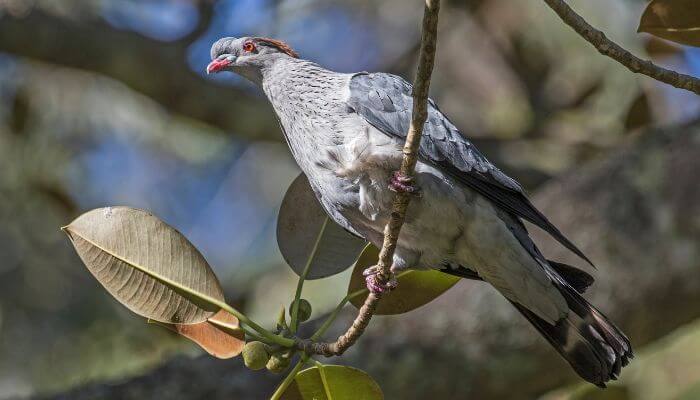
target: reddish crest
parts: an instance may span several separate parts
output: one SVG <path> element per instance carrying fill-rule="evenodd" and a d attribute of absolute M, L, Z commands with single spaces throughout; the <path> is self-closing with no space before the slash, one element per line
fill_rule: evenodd
<path fill-rule="evenodd" d="M 257 38 L 258 43 L 259 42 L 276 48 L 280 51 L 294 58 L 299 58 L 299 56 L 289 45 L 284 42 L 275 39 L 267 38 Z"/>

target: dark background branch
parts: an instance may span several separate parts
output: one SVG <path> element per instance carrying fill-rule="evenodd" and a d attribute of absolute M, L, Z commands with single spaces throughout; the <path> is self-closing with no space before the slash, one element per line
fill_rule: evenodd
<path fill-rule="evenodd" d="M 116 29 L 98 19 L 78 22 L 51 15 L 35 8 L 29 15 L 23 18 L 15 18 L 6 14 L 0 18 L 0 51 L 48 63 L 92 71 L 119 80 L 131 88 L 151 98 L 172 112 L 198 120 L 249 139 L 279 139 L 278 127 L 273 118 L 259 118 L 259 109 L 269 107 L 262 97 L 238 88 L 209 81 L 189 68 L 187 61 L 187 46 L 193 38 L 192 34 L 179 41 L 163 42 L 148 38 L 139 34 Z M 210 7 L 200 6 L 200 21 L 205 21 L 194 32 L 202 32 L 205 28 L 211 12 Z"/>

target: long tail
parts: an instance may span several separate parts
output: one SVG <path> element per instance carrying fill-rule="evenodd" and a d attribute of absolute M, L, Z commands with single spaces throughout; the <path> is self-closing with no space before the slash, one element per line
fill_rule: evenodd
<path fill-rule="evenodd" d="M 581 270 L 568 265 L 548 260 L 546 269 L 555 284 L 566 300 L 570 311 L 568 316 L 553 325 L 545 321 L 518 303 L 511 302 L 567 361 L 582 378 L 600 387 L 604 387 L 607 381 L 617 379 L 621 370 L 634 357 L 628 338 L 598 310 L 584 299 L 581 295 L 593 282 L 593 277 Z M 449 266 L 441 271 L 468 279 L 482 280 L 476 272 L 462 266 Z"/>
<path fill-rule="evenodd" d="M 611 322 L 600 312 L 583 298 L 575 289 L 561 278 L 555 283 L 566 300 L 570 309 L 569 315 L 552 325 L 517 303 L 512 303 L 569 363 L 582 378 L 600 387 L 604 387 L 607 381 L 617 379 L 622 367 L 626 366 L 633 357 L 631 345 L 627 337 Z"/>

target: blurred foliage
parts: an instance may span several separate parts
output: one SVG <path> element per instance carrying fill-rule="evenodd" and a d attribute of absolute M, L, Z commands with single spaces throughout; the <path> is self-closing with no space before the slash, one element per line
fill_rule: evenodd
<path fill-rule="evenodd" d="M 296 276 L 284 266 L 274 240 L 277 210 L 286 189 L 298 172 L 263 100 L 238 78 L 203 77 L 210 42 L 223 35 L 257 34 L 285 38 L 305 57 L 340 71 L 385 70 L 411 77 L 415 62 L 421 8 L 402 0 L 279 0 L 69 0 L 0 0 L 0 26 L 13 20 L 15 32 L 0 36 L 0 74 L 0 335 L 0 398 L 64 389 L 82 383 L 139 374 L 177 352 L 193 352 L 170 332 L 150 327 L 108 298 L 86 272 L 58 229 L 85 210 L 107 204 L 120 204 L 153 210 L 185 234 L 202 252 L 221 278 L 225 290 L 240 296 L 230 301 L 248 304 L 251 316 L 272 315 L 292 297 Z M 637 128 L 688 119 L 698 115 L 698 97 L 667 89 L 652 81 L 634 75 L 601 56 L 569 30 L 540 2 L 514 2 L 510 0 L 447 1 L 442 12 L 440 39 L 432 95 L 454 122 L 493 160 L 531 189 L 588 161 L 594 161 L 633 137 Z M 700 53 L 695 49 L 677 47 L 635 32 L 646 2 L 627 0 L 571 0 L 571 5 L 623 46 L 683 72 L 700 73 Z M 677 349 L 668 343 L 667 358 L 655 364 L 646 354 L 634 363 L 648 373 L 627 373 L 622 382 L 634 399 L 693 398 L 698 360 L 691 359 L 692 340 Z M 315 317 L 335 304 L 349 282 L 349 271 L 338 276 L 308 283 L 305 295 L 314 305 Z M 22 22 L 40 12 L 49 15 L 56 28 L 42 47 L 32 35 L 40 26 Z M 64 37 L 75 27 L 89 29 L 98 47 Z M 669 365 L 686 366 L 683 386 L 667 376 Z M 164 60 L 128 58 L 134 54 L 167 54 L 181 57 Z M 661 386 L 675 389 L 671 394 L 655 392 Z M 512 364 L 528 362 L 514 355 Z"/>
<path fill-rule="evenodd" d="M 616 389 L 612 391 L 604 391 L 585 385 L 580 385 L 548 394 L 541 400 L 626 400 L 630 399 L 639 400 L 655 400 L 659 399 L 680 400 L 697 399 L 700 392 L 700 377 L 697 372 L 700 367 L 700 322 L 696 321 L 680 328 L 675 332 L 647 347 L 639 353 L 620 380 L 612 385 Z"/>

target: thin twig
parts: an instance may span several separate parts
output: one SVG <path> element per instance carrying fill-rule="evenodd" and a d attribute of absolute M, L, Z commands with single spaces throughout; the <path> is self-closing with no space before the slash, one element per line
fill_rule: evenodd
<path fill-rule="evenodd" d="M 430 80 L 433 68 L 437 39 L 437 26 L 440 0 L 426 0 L 422 25 L 422 34 L 419 63 L 413 87 L 413 103 L 412 118 L 403 151 L 403 158 L 400 171 L 406 177 L 413 177 L 424 123 L 427 117 L 427 103 Z M 321 354 L 326 356 L 339 355 L 351 347 L 362 334 L 369 323 L 381 298 L 381 294 L 369 293 L 351 327 L 333 343 L 318 343 L 311 340 L 296 340 L 297 348 L 309 354 Z M 384 241 L 379 256 L 378 266 L 381 272 L 377 275 L 380 282 L 385 283 L 389 278 L 394 253 L 410 199 L 410 194 L 398 192 L 395 196 L 390 220 L 384 229 Z"/>
<path fill-rule="evenodd" d="M 602 54 L 613 59 L 633 72 L 645 75 L 672 86 L 700 94 L 700 79 L 658 66 L 650 61 L 641 59 L 637 57 L 617 44 L 608 39 L 604 33 L 593 27 L 572 9 L 562 0 L 544 0 L 547 5 L 556 12 L 561 19 L 587 41 L 591 44 Z"/>

